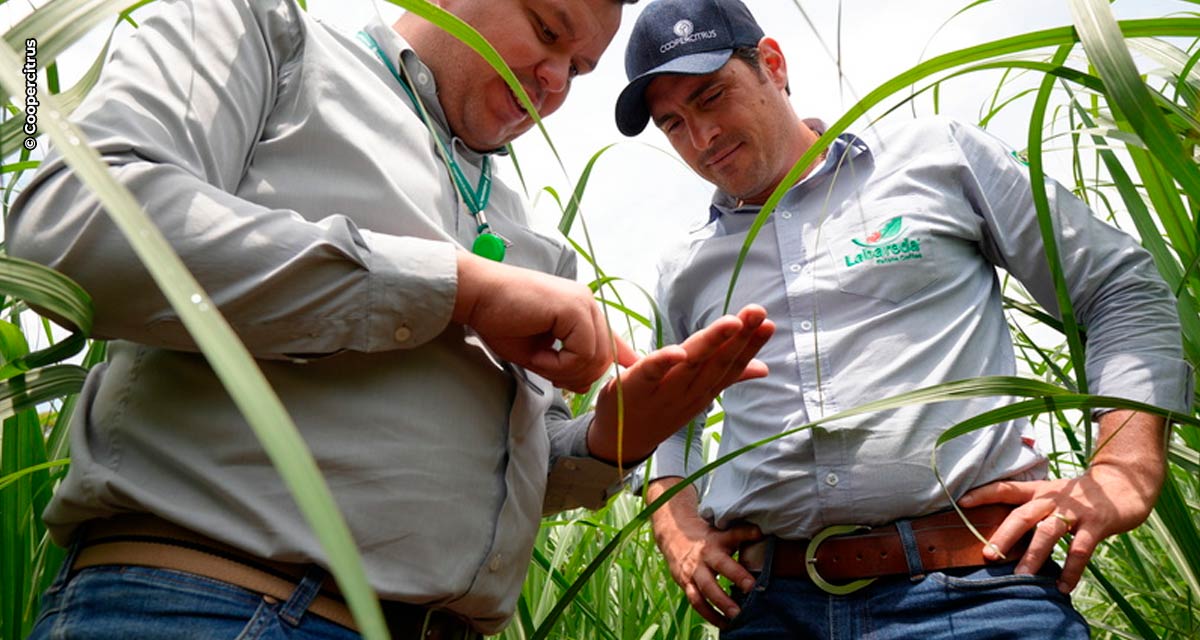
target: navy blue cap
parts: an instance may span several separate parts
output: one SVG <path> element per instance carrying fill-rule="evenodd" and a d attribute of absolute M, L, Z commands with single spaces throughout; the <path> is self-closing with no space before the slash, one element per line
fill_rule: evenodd
<path fill-rule="evenodd" d="M 645 89 L 654 78 L 663 74 L 705 75 L 720 69 L 730 58 L 735 47 L 757 46 L 764 33 L 746 6 L 738 0 L 656 0 L 648 4 L 635 23 L 626 51 L 625 67 L 629 83 L 619 96 L 616 107 L 616 120 L 619 131 L 628 136 L 636 135 L 644 129 L 649 119 L 649 111 L 644 98 Z"/>

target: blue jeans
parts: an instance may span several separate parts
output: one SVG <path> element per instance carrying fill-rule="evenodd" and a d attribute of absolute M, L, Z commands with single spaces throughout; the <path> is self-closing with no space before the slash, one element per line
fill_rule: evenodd
<path fill-rule="evenodd" d="M 930 573 L 915 582 L 904 576 L 881 579 L 851 595 L 837 596 L 826 593 L 804 578 L 769 577 L 769 565 L 758 577 L 757 585 L 747 596 L 734 589 L 742 611 L 721 636 L 722 640 L 776 639 L 951 640 L 1028 640 L 1032 639 L 1085 640 L 1090 637 L 1087 623 L 1071 605 L 1069 597 L 1056 589 L 1058 567 L 1049 563 L 1038 575 L 1013 575 L 1015 563 Z"/>
<path fill-rule="evenodd" d="M 303 579 L 287 601 L 279 601 L 227 583 L 178 571 L 132 566 L 100 566 L 69 573 L 75 554 L 72 550 L 55 581 L 43 596 L 42 611 L 29 640 L 123 639 L 156 640 L 282 639 L 305 640 L 359 640 L 360 634 L 318 616 L 306 613 L 306 609 L 319 590 L 325 573 L 317 569 Z"/>

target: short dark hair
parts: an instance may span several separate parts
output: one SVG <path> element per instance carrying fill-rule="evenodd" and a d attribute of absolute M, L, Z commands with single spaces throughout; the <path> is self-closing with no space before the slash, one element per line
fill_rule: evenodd
<path fill-rule="evenodd" d="M 766 74 L 762 67 L 758 48 L 753 46 L 742 46 L 733 49 L 731 59 L 736 59 L 740 60 L 752 68 L 755 72 L 759 79 L 765 82 L 767 78 Z M 790 96 L 790 81 L 785 87 L 786 94 Z"/>

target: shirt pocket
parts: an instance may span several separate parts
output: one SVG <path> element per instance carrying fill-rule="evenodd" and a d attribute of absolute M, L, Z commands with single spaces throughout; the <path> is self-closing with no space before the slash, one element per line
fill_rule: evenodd
<path fill-rule="evenodd" d="M 838 287 L 842 292 L 900 303 L 937 282 L 940 278 L 936 260 L 936 243 L 927 216 L 923 210 L 903 200 L 893 200 L 873 204 L 870 210 L 861 215 L 856 211 L 826 223 L 824 232 L 828 240 L 828 252 L 834 266 Z"/>

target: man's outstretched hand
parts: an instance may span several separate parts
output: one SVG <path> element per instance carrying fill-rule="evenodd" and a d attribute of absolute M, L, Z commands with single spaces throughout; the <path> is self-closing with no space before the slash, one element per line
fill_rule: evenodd
<path fill-rule="evenodd" d="M 753 358 L 774 332 L 774 324 L 766 318 L 766 311 L 758 305 L 747 305 L 738 314 L 720 318 L 679 345 L 668 346 L 645 356 L 627 368 L 620 377 L 624 421 L 618 434 L 618 379 L 610 380 L 599 394 L 593 423 L 588 434 L 588 447 L 593 456 L 613 462 L 639 461 L 651 453 L 657 445 L 699 414 L 727 387 L 737 382 L 767 376 L 767 365 Z"/>

